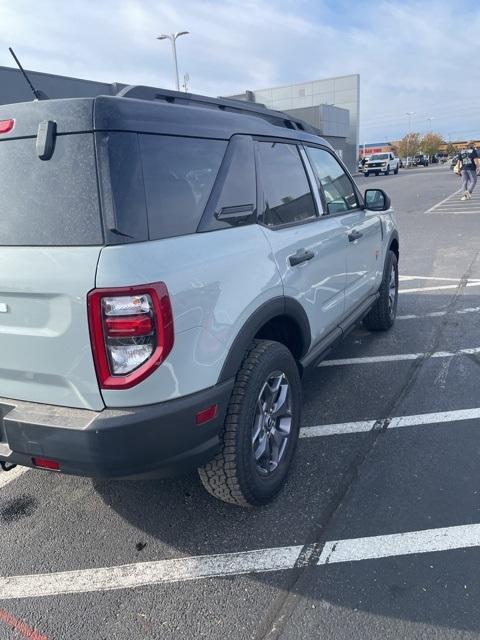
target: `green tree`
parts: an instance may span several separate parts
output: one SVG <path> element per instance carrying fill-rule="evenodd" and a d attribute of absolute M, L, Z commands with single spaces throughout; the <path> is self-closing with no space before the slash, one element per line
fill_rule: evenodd
<path fill-rule="evenodd" d="M 443 138 L 438 134 L 431 132 L 424 135 L 421 141 L 421 148 L 424 154 L 426 154 L 430 158 L 434 155 L 439 152 L 440 148 L 443 143 Z"/>
<path fill-rule="evenodd" d="M 421 137 L 419 133 L 409 133 L 401 139 L 398 145 L 398 150 L 400 157 L 411 157 L 418 153 L 421 147 Z"/>

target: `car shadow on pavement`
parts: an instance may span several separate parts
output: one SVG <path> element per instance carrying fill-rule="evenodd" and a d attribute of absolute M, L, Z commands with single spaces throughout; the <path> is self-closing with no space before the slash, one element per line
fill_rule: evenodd
<path fill-rule="evenodd" d="M 138 531 L 138 560 L 157 560 L 175 557 L 237 552 L 255 549 L 307 544 L 325 539 L 324 529 L 339 506 L 343 507 L 349 486 L 357 476 L 359 467 L 378 436 L 378 432 L 368 432 L 301 439 L 291 474 L 283 491 L 271 505 L 256 509 L 244 509 L 222 503 L 205 492 L 195 472 L 182 478 L 163 480 L 94 480 L 94 487 L 104 503 Z M 337 610 L 348 609 L 354 638 L 355 622 L 361 612 L 411 622 L 429 623 L 454 629 L 480 629 L 480 613 L 474 603 L 478 603 L 480 594 L 473 557 L 480 554 L 478 550 L 448 551 L 442 558 L 454 553 L 455 563 L 448 565 L 448 575 L 442 574 L 440 554 L 407 557 L 388 558 L 306 569 L 292 578 L 293 572 L 282 573 L 278 578 L 283 589 L 328 603 L 317 629 Z M 415 317 L 398 320 L 393 330 L 379 337 L 368 334 L 360 326 L 329 358 L 349 358 L 369 355 L 453 351 L 480 346 L 478 324 L 480 296 L 466 288 L 465 294 L 452 304 L 452 294 L 411 294 L 400 297 L 398 315 Z M 343 422 L 348 415 L 337 413 L 342 405 L 352 405 L 352 420 L 381 418 L 408 382 L 415 360 L 390 367 L 390 379 L 383 368 L 366 366 L 358 378 L 348 378 L 351 367 L 321 367 L 308 376 L 304 384 L 307 425 Z M 412 407 L 411 414 L 447 409 L 443 377 L 434 388 L 430 397 Z M 479 354 L 467 354 L 472 368 L 464 400 L 474 406 L 479 402 L 475 389 L 480 381 Z M 469 600 L 465 602 L 466 592 L 445 602 L 445 589 L 458 590 L 468 583 Z M 336 397 L 323 417 L 323 399 L 335 393 Z M 362 382 L 368 390 L 370 405 L 361 404 Z M 254 574 L 249 579 L 262 582 L 267 574 Z M 427 381 L 436 376 L 436 370 L 424 372 Z M 382 399 L 382 383 L 391 393 Z M 427 365 L 441 367 L 442 357 Z M 388 491 L 379 478 L 378 491 Z M 468 607 L 476 611 L 471 616 L 463 615 Z M 445 526 L 443 522 L 432 522 L 432 528 Z M 447 310 L 449 315 L 430 315 Z M 344 537 L 349 537 L 348 526 Z"/>

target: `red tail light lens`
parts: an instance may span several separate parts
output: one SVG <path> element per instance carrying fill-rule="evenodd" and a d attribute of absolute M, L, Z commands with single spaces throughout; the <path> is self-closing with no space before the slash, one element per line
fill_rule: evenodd
<path fill-rule="evenodd" d="M 111 289 L 98 289 L 89 293 L 88 298 L 89 321 L 92 346 L 97 374 L 101 388 L 108 389 L 127 389 L 139 383 L 151 374 L 166 358 L 172 350 L 174 341 L 173 319 L 168 290 L 163 282 L 149 285 Z"/>
<path fill-rule="evenodd" d="M 53 471 L 60 471 L 60 464 L 58 461 L 47 459 L 35 457 L 31 459 L 35 467 L 41 468 Z"/>
<path fill-rule="evenodd" d="M 8 119 L 6 120 L 0 120 L 0 134 L 5 134 L 11 132 L 14 128 L 15 124 L 15 120 L 13 119 Z"/>

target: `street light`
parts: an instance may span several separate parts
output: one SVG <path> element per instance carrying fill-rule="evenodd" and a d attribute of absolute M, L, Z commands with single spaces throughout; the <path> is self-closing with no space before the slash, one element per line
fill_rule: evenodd
<path fill-rule="evenodd" d="M 180 91 L 180 87 L 178 69 L 177 55 L 176 48 L 176 39 L 183 35 L 189 34 L 189 31 L 184 31 L 168 34 L 162 34 L 156 39 L 161 40 L 167 39 L 171 40 L 174 61 L 176 85 L 177 91 Z"/>
<path fill-rule="evenodd" d="M 408 134 L 412 133 L 411 132 L 412 116 L 416 114 L 415 113 L 410 111 L 405 114 L 408 117 L 409 121 L 409 125 Z M 407 166 L 408 168 L 409 152 L 409 139 L 407 136 Z"/>
<path fill-rule="evenodd" d="M 434 118 L 435 117 L 428 117 L 426 118 L 427 122 L 427 132 L 431 127 L 431 123 Z"/>
<path fill-rule="evenodd" d="M 412 118 L 415 114 L 415 112 L 409 112 L 411 111 L 405 113 L 407 114 L 404 114 L 408 117 L 409 121 L 409 132 L 411 132 Z"/>

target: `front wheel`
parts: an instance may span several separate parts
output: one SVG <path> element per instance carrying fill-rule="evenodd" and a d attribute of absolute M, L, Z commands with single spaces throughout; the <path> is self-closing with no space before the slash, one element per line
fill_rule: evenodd
<path fill-rule="evenodd" d="M 398 262 L 396 254 L 391 249 L 388 253 L 381 285 L 379 291 L 379 296 L 375 304 L 364 319 L 364 324 L 366 328 L 372 331 L 385 331 L 391 328 L 395 321 L 397 309 L 398 297 Z"/>
<path fill-rule="evenodd" d="M 375 172 L 375 176 L 378 177 L 379 176 L 379 172 L 377 172 L 379 171 Z"/>
<path fill-rule="evenodd" d="M 368 171 L 365 171 L 364 174 L 365 177 L 369 177 L 369 175 L 370 175 Z"/>
<path fill-rule="evenodd" d="M 397 164 L 397 166 L 394 170 L 394 175 L 398 175 L 399 171 L 399 167 Z"/>
<path fill-rule="evenodd" d="M 298 440 L 301 415 L 301 384 L 298 368 L 289 350 L 280 343 L 264 340 L 255 340 L 248 351 L 237 375 L 226 416 L 220 451 L 215 458 L 198 470 L 204 488 L 214 496 L 225 502 L 245 506 L 257 506 L 269 503 L 280 490 L 285 482 Z"/>

